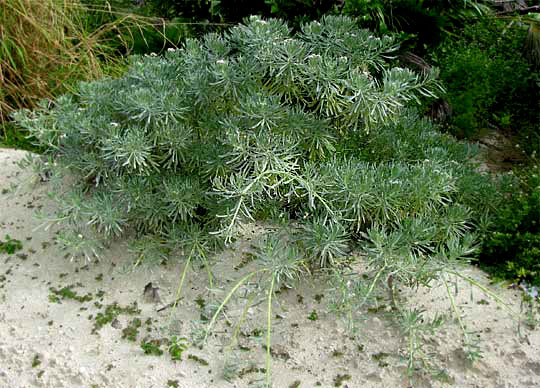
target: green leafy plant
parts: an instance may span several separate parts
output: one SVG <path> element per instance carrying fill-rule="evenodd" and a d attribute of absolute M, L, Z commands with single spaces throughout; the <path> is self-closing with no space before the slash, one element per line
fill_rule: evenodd
<path fill-rule="evenodd" d="M 536 165 L 520 172 L 502 189 L 506 194 L 506 200 L 499 207 L 483 240 L 482 251 L 479 257 L 479 265 L 498 278 L 519 282 L 524 281 L 536 285 L 540 285 L 540 168 Z"/>
<path fill-rule="evenodd" d="M 23 248 L 22 242 L 19 240 L 11 238 L 9 235 L 5 235 L 5 241 L 0 240 L 0 253 L 13 254 Z"/>
<path fill-rule="evenodd" d="M 177 361 L 181 361 L 183 352 L 189 347 L 189 343 L 186 338 L 182 337 L 172 336 L 169 342 L 168 351 L 170 355 L 172 360 Z"/>
<path fill-rule="evenodd" d="M 537 99 L 530 96 L 537 96 L 539 92 L 537 83 L 538 73 L 528 61 L 523 48 L 526 31 L 516 27 L 507 28 L 505 22 L 489 19 L 485 19 L 465 28 L 460 39 L 454 40 L 449 39 L 439 47 L 436 57 L 442 70 L 441 78 L 445 83 L 448 98 L 453 110 L 451 121 L 453 132 L 459 135 L 474 138 L 482 135 L 490 127 L 496 126 L 516 136 L 529 155 L 540 150 L 540 131 Z"/>
<path fill-rule="evenodd" d="M 143 340 L 141 343 L 141 347 L 145 355 L 149 355 L 160 356 L 163 354 L 163 350 L 160 348 L 161 344 L 161 342 L 157 340 L 148 340 L 150 341 Z"/>

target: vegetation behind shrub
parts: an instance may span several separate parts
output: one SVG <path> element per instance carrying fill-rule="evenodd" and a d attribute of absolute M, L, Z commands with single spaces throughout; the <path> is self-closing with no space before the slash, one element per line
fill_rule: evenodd
<path fill-rule="evenodd" d="M 505 279 L 517 282 L 524 281 L 540 286 L 540 167 L 536 165 L 523 170 L 505 185 L 504 189 L 506 200 L 502 203 L 496 213 L 491 226 L 484 237 L 482 249 L 479 258 L 479 265 L 500 279 Z"/>
<path fill-rule="evenodd" d="M 107 41 L 110 46 L 114 48 L 116 56 L 123 56 L 133 54 L 139 54 L 160 53 L 168 49 L 177 47 L 188 37 L 200 36 L 205 32 L 211 31 L 211 26 L 206 25 L 200 20 L 195 20 L 188 18 L 179 18 L 165 12 L 153 6 L 152 2 L 146 1 L 140 7 L 130 0 L 81 0 L 86 13 L 85 24 L 85 29 L 89 31 L 97 31 L 108 25 L 113 25 L 117 27 L 102 36 L 102 40 Z"/>
<path fill-rule="evenodd" d="M 433 0 L 428 1 L 408 0 L 258 0 L 217 0 L 147 0 L 145 4 L 153 13 L 170 19 L 178 17 L 198 22 L 203 21 L 229 23 L 238 23 L 250 15 L 280 18 L 287 21 L 294 31 L 298 31 L 301 24 L 318 19 L 327 14 L 340 14 L 355 18 L 362 27 L 384 33 L 400 33 L 409 39 L 408 46 L 412 46 L 423 52 L 424 48 L 437 46 L 447 34 L 461 28 L 479 15 L 488 12 L 489 8 L 484 0 L 468 0 L 460 2 Z"/>
<path fill-rule="evenodd" d="M 60 1 L 50 0 L 36 2 L 27 0 L 5 0 L 0 5 L 0 40 L 2 44 L 0 48 L 1 75 L 0 118 L 2 122 L 7 120 L 9 112 L 26 107 L 33 107 L 40 99 L 57 95 L 68 90 L 70 86 L 82 79 L 94 79 L 104 76 L 104 59 L 110 59 L 108 46 L 99 39 L 101 33 L 91 34 L 83 28 L 85 16 L 75 1 L 69 0 Z"/>
<path fill-rule="evenodd" d="M 118 0 L 111 3 L 106 1 L 50 0 L 39 2 L 24 0 L 7 0 L 0 3 L 0 95 L 0 124 L 2 128 L 0 141 L 4 145 L 40 151 L 26 139 L 27 134 L 10 121 L 9 113 L 17 109 L 34 107 L 43 98 L 51 99 L 67 91 L 73 91 L 78 81 L 97 79 L 107 75 L 118 75 L 125 69 L 126 61 L 124 55 L 130 52 L 141 53 L 158 52 L 177 45 L 193 32 L 191 28 L 177 21 L 167 23 L 162 19 L 146 16 L 143 9 L 134 9 L 131 1 Z"/>
<path fill-rule="evenodd" d="M 491 127 L 503 128 L 509 134 L 518 136 L 529 154 L 540 149 L 540 111 L 537 106 L 540 99 L 540 88 L 538 84 L 538 73 L 525 57 L 524 46 L 526 31 L 518 28 L 505 28 L 505 22 L 487 19 L 485 21 L 466 27 L 461 38 L 456 41 L 449 40 L 439 48 L 438 63 L 442 70 L 441 77 L 445 84 L 448 98 L 453 110 L 452 129 L 457 135 L 472 138 L 480 136 Z"/>
<path fill-rule="evenodd" d="M 113 49 L 103 37 L 115 26 L 107 24 L 97 31 L 90 31 L 85 28 L 87 15 L 78 2 L 73 0 L 48 0 L 42 1 L 20 0 L 7 0 L 0 3 L 0 142 L 6 145 L 38 151 L 26 138 L 28 134 L 19 130 L 10 120 L 9 115 L 15 110 L 25 108 L 33 108 L 41 99 L 54 97 L 73 89 L 79 81 L 99 78 L 106 74 L 118 74 L 121 70 L 122 59 L 112 56 Z"/>

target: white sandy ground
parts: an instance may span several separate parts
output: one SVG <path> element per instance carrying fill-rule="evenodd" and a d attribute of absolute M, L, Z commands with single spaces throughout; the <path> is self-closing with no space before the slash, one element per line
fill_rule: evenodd
<path fill-rule="evenodd" d="M 160 357 L 144 355 L 139 343 L 146 334 L 153 338 L 170 337 L 169 315 L 172 309 L 157 310 L 173 299 L 183 266 L 183 262 L 173 260 L 165 266 L 142 267 L 130 271 L 133 258 L 127 251 L 127 242 L 115 242 L 101 257 L 100 262 L 69 261 L 55 242 L 56 228 L 34 230 L 40 223 L 35 217 L 35 208 L 52 209 L 54 205 L 46 198 L 47 184 L 22 185 L 32 175 L 27 171 L 21 171 L 15 163 L 26 154 L 21 151 L 0 149 L 0 191 L 9 191 L 0 195 L 0 241 L 7 235 L 22 241 L 23 249 L 16 255 L 0 254 L 0 388 L 60 387 L 77 388 L 163 388 L 174 385 L 184 388 L 225 387 L 254 388 L 264 375 L 256 371 L 265 367 L 263 344 L 265 338 L 251 335 L 256 328 L 265 333 L 264 303 L 250 309 L 238 341 L 244 350 L 224 351 L 222 346 L 229 343 L 235 322 L 242 310 L 241 304 L 234 304 L 226 311 L 233 327 L 228 327 L 221 319 L 207 345 L 202 350 L 192 345 L 184 352 L 182 361 L 174 362 L 166 354 Z M 338 375 L 349 375 L 341 382 L 341 387 L 411 387 L 398 356 L 406 346 L 395 327 L 380 313 L 367 313 L 357 337 L 352 337 L 341 320 L 327 310 L 328 300 L 324 282 L 305 282 L 296 289 L 280 292 L 272 313 L 280 316 L 273 321 L 272 354 L 274 388 L 335 387 Z M 422 387 L 489 388 L 540 387 L 540 332 L 522 326 L 520 338 L 517 334 L 517 322 L 510 319 L 503 309 L 476 289 L 459 281 L 458 302 L 468 329 L 476 331 L 484 358 L 471 367 L 464 361 L 460 334 L 455 324 L 449 324 L 430 342 L 438 354 L 433 357 L 445 366 L 453 382 L 443 383 L 429 379 L 418 384 Z M 205 270 L 188 273 L 182 301 L 174 314 L 172 326 L 178 335 L 192 338 L 191 321 L 199 319 L 200 309 L 195 300 L 199 298 L 211 303 Z M 125 307 L 136 301 L 141 311 L 137 316 L 143 323 L 136 343 L 122 339 L 122 330 L 134 316 L 120 315 L 114 325 L 107 324 L 95 334 L 91 334 L 95 315 L 113 302 Z M 231 268 L 239 263 L 249 242 L 215 257 L 216 288 L 229 290 L 242 273 Z M 445 288 L 440 285 L 412 296 L 415 304 L 429 311 L 450 312 Z M 80 296 L 92 292 L 94 299 L 82 303 L 73 300 L 49 301 L 50 287 L 61 288 L 70 284 Z M 223 379 L 224 361 L 236 357 L 243 376 L 229 382 Z M 495 291 L 519 313 L 521 296 L 518 290 L 500 288 Z M 143 290 L 148 281 L 159 287 L 160 303 L 143 298 Z M 489 285 L 488 277 L 471 266 L 464 271 L 483 285 Z M 196 356 L 208 362 L 207 367 L 187 356 Z M 316 321 L 307 318 L 315 310 L 318 316 Z M 101 298 L 95 296 L 100 291 L 105 292 Z M 144 323 L 148 318 L 152 319 L 150 326 Z"/>

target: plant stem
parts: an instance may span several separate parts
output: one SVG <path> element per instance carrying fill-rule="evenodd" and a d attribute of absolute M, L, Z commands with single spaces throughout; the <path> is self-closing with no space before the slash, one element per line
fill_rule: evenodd
<path fill-rule="evenodd" d="M 241 279 L 237 282 L 233 288 L 227 295 L 214 314 L 209 324 L 204 337 L 203 342 L 207 340 L 208 336 L 213 325 L 214 325 L 217 318 L 234 293 L 248 280 L 256 274 L 260 272 L 264 272 L 268 269 L 260 269 L 247 274 Z"/>
<path fill-rule="evenodd" d="M 273 290 L 275 282 L 275 276 L 276 275 L 272 274 L 270 288 L 268 292 L 267 320 L 267 327 L 266 350 L 266 387 L 268 388 L 270 387 L 271 373 L 270 369 L 271 367 L 271 322 L 272 304 L 272 300 Z"/>
<path fill-rule="evenodd" d="M 187 259 L 186 263 L 182 272 L 182 274 L 177 290 L 173 304 L 173 308 L 169 316 L 169 324 L 171 323 L 173 314 L 176 310 L 177 305 L 180 299 L 181 290 L 182 290 L 186 275 L 189 268 L 192 256 L 193 251 L 193 249 Z"/>

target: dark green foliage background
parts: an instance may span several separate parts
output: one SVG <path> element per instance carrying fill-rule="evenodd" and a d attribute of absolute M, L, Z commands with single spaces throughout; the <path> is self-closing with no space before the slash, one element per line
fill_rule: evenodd
<path fill-rule="evenodd" d="M 506 28 L 506 22 L 486 19 L 464 29 L 460 39 L 456 40 L 449 39 L 439 47 L 436 57 L 447 92 L 447 97 L 453 109 L 451 120 L 451 131 L 457 135 L 475 139 L 491 128 L 501 128 L 509 134 L 518 137 L 528 154 L 540 151 L 540 88 L 537 83 L 539 79 L 539 72 L 526 60 L 524 49 L 526 30 L 517 28 Z"/>
<path fill-rule="evenodd" d="M 104 42 L 116 49 L 116 55 L 160 53 L 172 47 L 178 47 L 186 38 L 206 33 L 210 29 L 196 25 L 192 25 L 193 20 L 189 18 L 181 18 L 163 13 L 150 2 L 146 2 L 143 6 L 136 7 L 132 0 L 82 0 L 83 5 L 87 7 L 85 28 L 89 31 L 95 31 L 108 23 L 117 23 L 131 13 L 142 19 L 132 24 L 120 23 L 118 28 L 103 38 Z"/>
<path fill-rule="evenodd" d="M 516 177 L 503 186 L 505 200 L 497 210 L 492 225 L 485 236 L 479 260 L 480 266 L 501 279 L 508 279 L 514 281 L 526 281 L 540 286 L 540 169 L 537 165 L 520 172 Z"/>
<path fill-rule="evenodd" d="M 275 17 L 287 20 L 294 29 L 298 29 L 301 24 L 312 20 L 316 20 L 328 13 L 345 15 L 353 17 L 364 27 L 384 33 L 402 33 L 414 41 L 414 45 L 422 50 L 424 45 L 432 47 L 438 44 L 447 34 L 467 24 L 469 19 L 479 15 L 469 1 L 459 2 L 447 0 L 342 0 L 218 0 L 147 0 L 145 4 L 153 13 L 170 19 L 178 17 L 201 21 L 233 23 L 241 22 L 248 15 L 258 15 L 266 17 Z"/>

